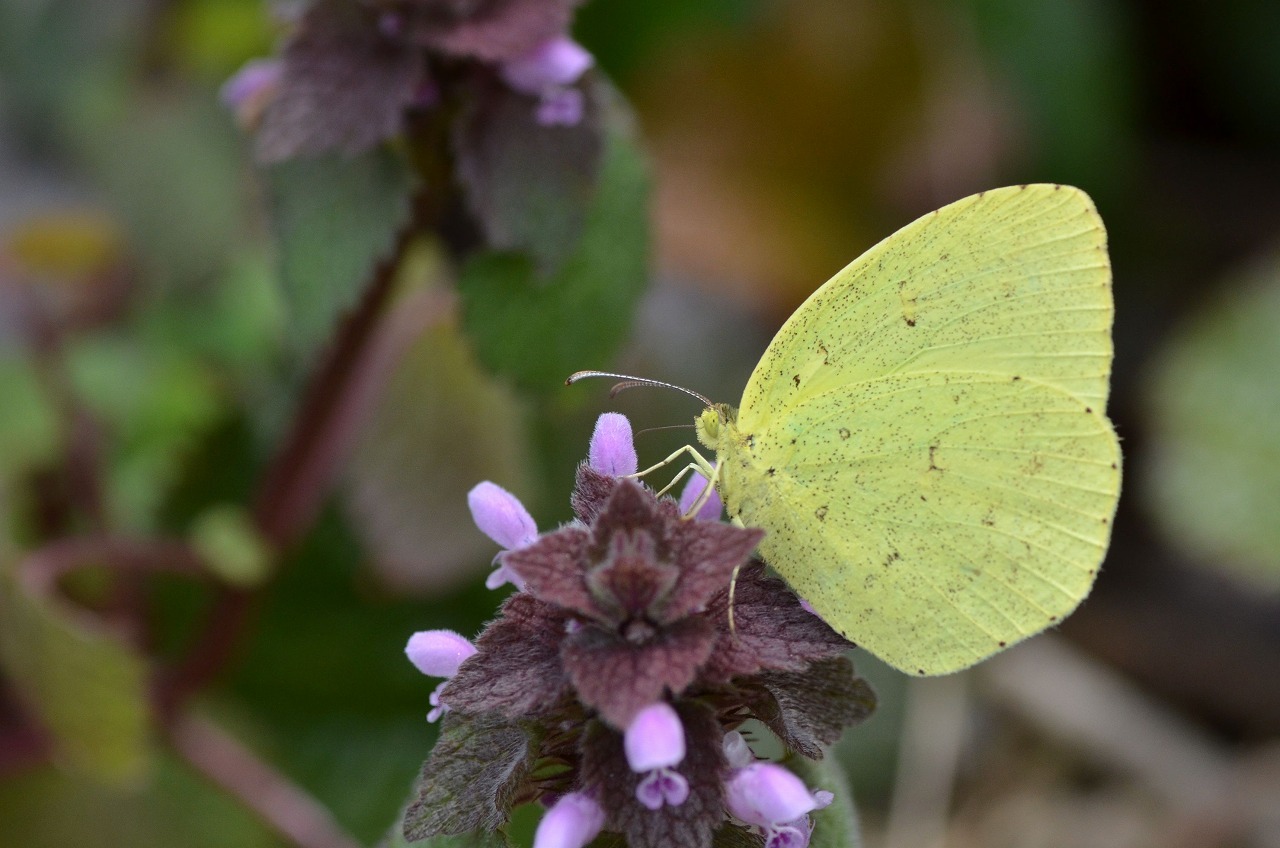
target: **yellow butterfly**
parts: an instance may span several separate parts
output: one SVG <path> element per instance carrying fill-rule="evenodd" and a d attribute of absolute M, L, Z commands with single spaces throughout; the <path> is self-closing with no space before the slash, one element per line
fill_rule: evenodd
<path fill-rule="evenodd" d="M 780 329 L 748 380 L 739 408 L 713 403 L 695 420 L 699 442 L 717 453 L 715 467 L 698 457 L 736 521 L 768 531 L 759 553 L 836 630 L 888 663 L 911 674 L 943 674 L 967 667 L 1063 619 L 1088 594 L 1106 550 L 1120 489 L 1120 450 L 1105 411 L 1113 352 L 1111 280 L 1104 227 L 1086 193 L 1065 185 L 1027 185 L 988 191 L 957 201 L 910 224 L 873 247 L 812 294 Z"/>

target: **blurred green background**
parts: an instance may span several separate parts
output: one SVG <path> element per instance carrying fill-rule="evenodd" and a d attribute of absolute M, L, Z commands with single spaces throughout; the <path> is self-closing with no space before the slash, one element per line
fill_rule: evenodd
<path fill-rule="evenodd" d="M 881 692 L 880 712 L 839 747 L 853 776 L 870 846 L 1280 846 L 1280 247 L 1280 4 L 1259 1 L 953 0 L 592 0 L 579 13 L 574 32 L 633 105 L 652 171 L 652 278 L 617 366 L 732 401 L 777 326 L 810 291 L 868 246 L 920 214 L 985 187 L 1033 181 L 1077 184 L 1092 195 L 1109 230 L 1117 306 L 1112 414 L 1124 443 L 1127 476 L 1112 548 L 1093 595 L 1063 627 L 960 677 L 909 683 L 864 657 L 858 660 Z M 0 566 L 0 846 L 292 845 L 189 764 L 200 728 L 161 732 L 145 713 L 142 694 L 154 674 L 192 674 L 199 720 L 238 740 L 245 762 L 268 763 L 362 844 L 376 844 L 393 821 L 435 733 L 423 720 L 431 687 L 402 657 L 410 632 L 446 626 L 471 635 L 493 613 L 495 596 L 481 587 L 494 548 L 469 522 L 464 492 L 485 477 L 522 494 L 544 529 L 569 518 L 568 491 L 596 414 L 615 407 L 641 428 L 686 422 L 696 411 L 685 398 L 635 391 L 609 404 L 602 388 L 517 384 L 488 375 L 453 322 L 431 318 L 431 293 L 408 296 L 382 338 L 363 414 L 348 423 L 334 494 L 280 564 L 267 564 L 245 514 L 320 355 L 322 335 L 283 283 L 282 262 L 309 269 L 306 244 L 283 257 L 267 223 L 264 180 L 216 90 L 245 60 L 270 53 L 282 31 L 258 0 L 7 0 L 0 20 Z M 239 589 L 217 592 L 180 574 L 110 585 L 91 567 L 72 574 L 63 591 L 96 617 L 30 603 L 15 573 L 23 558 L 50 541 L 105 532 L 188 538 Z M 639 436 L 642 463 L 665 456 L 683 437 L 667 432 Z M 449 275 L 429 249 L 413 258 L 414 273 L 430 279 Z M 339 227 L 357 267 L 377 251 Z M 586 332 L 594 316 L 567 310 L 564 335 Z M 376 205 L 344 210 L 353 217 L 386 215 Z"/>

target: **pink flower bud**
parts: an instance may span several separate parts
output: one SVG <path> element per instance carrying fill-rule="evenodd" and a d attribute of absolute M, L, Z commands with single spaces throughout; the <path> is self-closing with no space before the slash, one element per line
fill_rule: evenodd
<path fill-rule="evenodd" d="M 409 659 L 424 675 L 446 678 L 452 677 L 456 673 L 462 662 L 476 652 L 476 648 L 464 637 L 450 630 L 430 630 L 414 633 L 408 641 L 405 652 Z"/>
<path fill-rule="evenodd" d="M 590 443 L 588 457 L 589 465 L 598 472 L 614 476 L 624 476 L 634 474 L 638 469 L 637 457 L 633 442 L 632 428 L 627 417 L 617 413 L 604 413 L 598 419 Z"/>
<path fill-rule="evenodd" d="M 640 710 L 627 728 L 624 737 L 624 745 L 628 763 L 634 772 L 640 773 L 676 765 L 685 758 L 685 740 L 682 724 L 674 709 L 666 702 L 657 702 Z"/>
<path fill-rule="evenodd" d="M 599 834 L 605 822 L 605 813 L 598 803 L 584 793 L 576 792 L 564 795 L 546 812 L 539 823 L 534 837 L 533 848 L 583 848 Z"/>
<path fill-rule="evenodd" d="M 731 814 L 744 822 L 766 828 L 770 828 L 793 822 L 819 806 L 817 800 L 800 779 L 784 767 L 771 763 L 759 762 L 737 770 L 726 783 L 725 804 Z"/>
<path fill-rule="evenodd" d="M 567 36 L 557 36 L 541 44 L 526 54 L 503 64 L 501 68 L 502 79 L 513 89 L 528 94 L 541 95 L 547 88 L 567 86 L 577 81 L 595 61 L 590 53 Z"/>
<path fill-rule="evenodd" d="M 505 549 L 517 549 L 528 545 L 537 539 L 537 528 L 531 516 L 515 496 L 493 483 L 486 481 L 475 486 L 468 494 L 468 504 L 477 527 Z"/>
<path fill-rule="evenodd" d="M 693 506 L 706 488 L 708 484 L 707 478 L 695 470 L 690 476 L 679 499 L 681 514 L 688 515 Z M 697 520 L 710 521 L 719 521 L 723 510 L 722 500 L 714 488 L 705 502 L 692 517 Z"/>

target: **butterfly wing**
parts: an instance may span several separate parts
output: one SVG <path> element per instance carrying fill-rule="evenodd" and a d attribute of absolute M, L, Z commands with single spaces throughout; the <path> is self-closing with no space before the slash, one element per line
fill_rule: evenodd
<path fill-rule="evenodd" d="M 961 669 L 1063 618 L 1086 596 L 1106 547 L 1119 489 L 1119 451 L 1114 432 L 1103 414 L 1111 357 L 1111 297 L 1104 231 L 1086 195 L 1072 188 L 1032 186 L 999 190 L 961 200 L 906 227 L 851 264 L 806 301 L 777 335 L 748 384 L 736 425 L 722 444 L 722 491 L 731 514 L 769 531 L 760 552 L 830 624 L 889 663 L 912 673 L 935 674 Z"/>

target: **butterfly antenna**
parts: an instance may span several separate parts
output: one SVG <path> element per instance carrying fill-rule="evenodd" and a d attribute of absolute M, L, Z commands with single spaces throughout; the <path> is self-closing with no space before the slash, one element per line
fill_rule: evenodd
<path fill-rule="evenodd" d="M 613 386 L 610 393 L 610 398 L 614 397 L 620 392 L 630 388 L 643 387 L 663 388 L 675 390 L 684 393 L 697 399 L 707 407 L 715 406 L 712 401 L 700 393 L 677 385 L 657 380 L 609 372 L 597 371 L 578 371 L 566 378 L 566 385 L 572 385 L 583 379 L 604 377 L 611 378 L 621 381 Z"/>
<path fill-rule="evenodd" d="M 674 425 L 668 425 L 646 428 L 636 431 L 635 436 L 638 437 L 645 434 L 661 431 L 675 429 L 695 429 L 695 424 L 676 424 Z"/>

